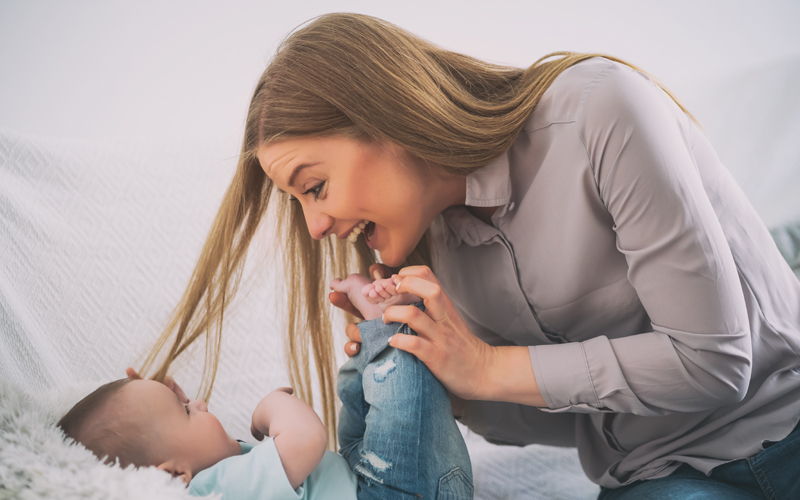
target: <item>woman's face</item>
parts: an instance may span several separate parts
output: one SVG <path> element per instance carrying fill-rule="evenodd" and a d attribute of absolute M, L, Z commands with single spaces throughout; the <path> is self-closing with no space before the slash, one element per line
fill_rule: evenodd
<path fill-rule="evenodd" d="M 414 248 L 436 215 L 449 204 L 439 183 L 452 184 L 455 179 L 446 180 L 428 170 L 413 165 L 402 149 L 389 143 L 373 144 L 338 136 L 321 138 L 302 138 L 285 140 L 261 147 L 257 155 L 264 172 L 279 188 L 293 196 L 302 207 L 311 236 L 318 239 L 334 234 L 339 238 L 347 238 L 363 221 L 368 221 L 363 233 L 369 247 L 378 251 L 383 262 L 390 266 L 399 266 Z"/>

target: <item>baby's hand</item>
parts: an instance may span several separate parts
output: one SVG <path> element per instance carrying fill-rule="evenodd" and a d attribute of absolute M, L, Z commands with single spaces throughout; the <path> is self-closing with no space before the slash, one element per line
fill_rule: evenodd
<path fill-rule="evenodd" d="M 258 441 L 262 441 L 264 437 L 269 435 L 269 425 L 275 410 L 275 403 L 281 398 L 273 395 L 280 392 L 290 395 L 294 394 L 292 387 L 282 387 L 273 391 L 262 399 L 257 406 L 253 413 L 251 421 L 251 433 Z"/>

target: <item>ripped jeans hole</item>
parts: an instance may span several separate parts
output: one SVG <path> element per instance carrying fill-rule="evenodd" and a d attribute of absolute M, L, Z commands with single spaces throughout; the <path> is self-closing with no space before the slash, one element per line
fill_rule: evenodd
<path fill-rule="evenodd" d="M 382 362 L 375 367 L 373 375 L 374 381 L 378 383 L 385 381 L 389 374 L 393 372 L 396 368 L 396 364 L 394 355 L 391 358 L 383 360 Z"/>
<path fill-rule="evenodd" d="M 392 465 L 392 463 L 385 460 L 373 453 L 362 451 L 361 454 L 362 459 L 357 463 L 353 469 L 355 473 L 362 475 L 365 479 L 368 486 L 372 481 L 383 484 L 384 482 L 380 475 L 390 469 Z"/>

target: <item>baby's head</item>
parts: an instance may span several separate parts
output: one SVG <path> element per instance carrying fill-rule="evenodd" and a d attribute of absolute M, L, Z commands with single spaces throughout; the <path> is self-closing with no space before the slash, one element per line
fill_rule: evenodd
<path fill-rule="evenodd" d="M 207 406 L 201 399 L 184 403 L 166 386 L 155 381 L 121 379 L 102 386 L 74 406 L 57 424 L 67 436 L 82 444 L 100 458 L 113 463 L 117 458 L 122 466 L 155 466 L 172 474 L 188 483 L 194 475 L 223 459 L 242 453 L 239 444 L 228 436 L 217 418 L 207 411 Z"/>

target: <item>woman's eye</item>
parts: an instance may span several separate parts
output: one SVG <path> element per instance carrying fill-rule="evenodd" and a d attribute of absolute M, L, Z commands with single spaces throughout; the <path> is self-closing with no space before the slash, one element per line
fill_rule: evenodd
<path fill-rule="evenodd" d="M 321 182 L 315 186 L 307 190 L 303 193 L 303 195 L 312 194 L 314 195 L 314 199 L 317 200 L 325 184 L 324 180 L 323 182 Z"/>
<path fill-rule="evenodd" d="M 187 415 L 191 414 L 190 413 L 189 406 L 188 404 L 184 404 Z"/>

